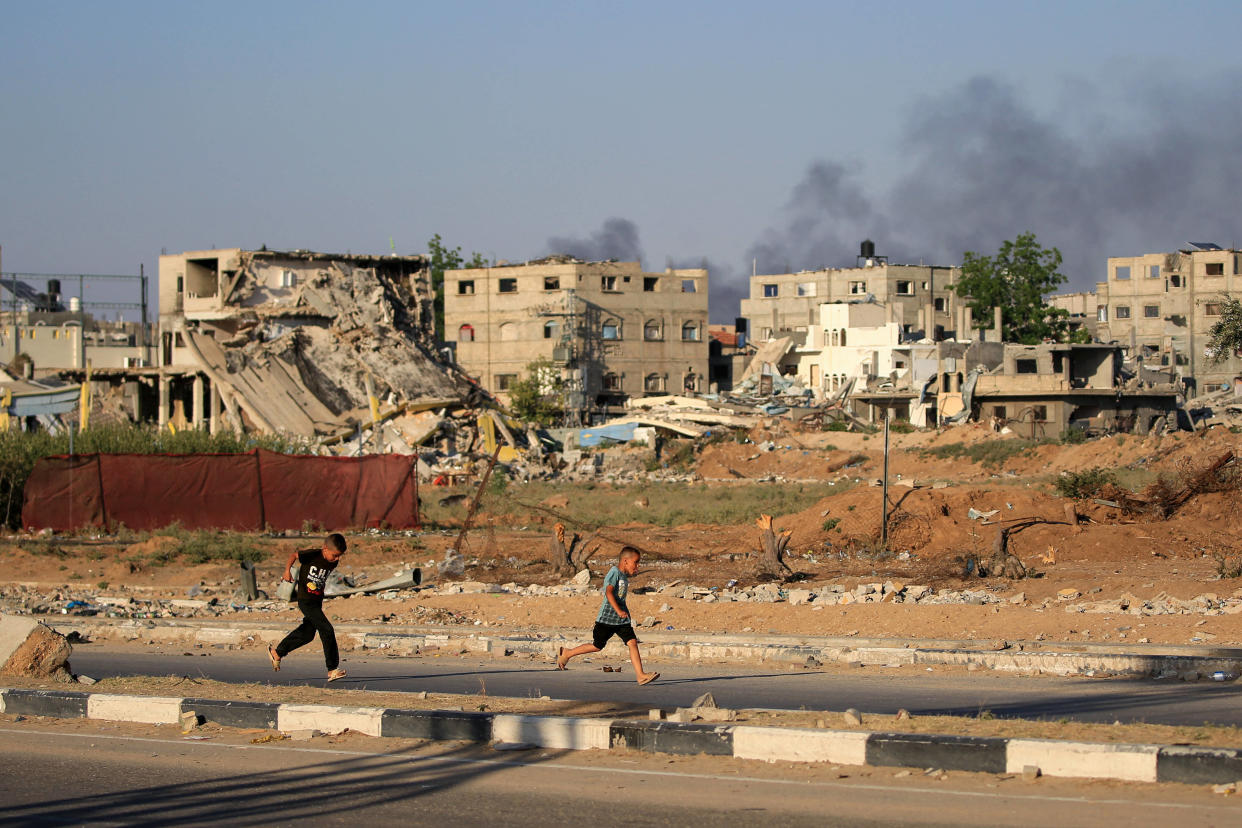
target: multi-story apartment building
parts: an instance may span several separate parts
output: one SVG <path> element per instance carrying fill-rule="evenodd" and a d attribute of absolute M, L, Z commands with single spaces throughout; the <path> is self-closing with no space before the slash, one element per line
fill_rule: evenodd
<path fill-rule="evenodd" d="M 1201 393 L 1218 384 L 1229 382 L 1242 371 L 1242 360 L 1232 355 L 1215 363 L 1206 352 L 1210 329 L 1220 315 L 1222 299 L 1242 290 L 1242 251 L 1222 248 L 1214 244 L 1200 243 L 1179 252 L 1108 258 L 1107 280 L 1096 284 L 1096 335 L 1102 342 L 1115 342 L 1147 364 L 1174 367 L 1192 382 L 1192 393 Z"/>
<path fill-rule="evenodd" d="M 639 262 L 589 262 L 558 256 L 527 263 L 450 271 L 445 277 L 445 337 L 455 345 L 458 363 L 486 389 L 504 398 L 512 383 L 525 375 L 528 363 L 545 356 L 561 367 L 568 386 L 565 411 L 588 420 L 620 408 L 629 397 L 708 390 L 708 272 L 704 269 L 669 269 L 661 273 L 644 273 Z"/>
<path fill-rule="evenodd" d="M 812 341 L 820 322 L 819 306 L 825 303 L 863 301 L 869 296 L 881 305 L 899 308 L 903 335 L 936 338 L 953 335 L 960 329 L 969 327 L 969 320 L 963 322 L 962 316 L 965 305 L 951 288 L 961 274 L 958 267 L 892 264 L 882 259 L 868 259 L 863 265 L 852 268 L 836 268 L 785 274 L 755 275 L 750 278 L 750 297 L 741 301 L 741 315 L 748 320 L 751 337 L 758 341 L 789 334 L 808 334 L 801 344 L 819 348 L 825 343 Z"/>

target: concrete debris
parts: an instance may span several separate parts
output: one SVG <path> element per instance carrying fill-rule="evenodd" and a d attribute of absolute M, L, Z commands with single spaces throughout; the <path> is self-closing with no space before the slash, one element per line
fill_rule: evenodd
<path fill-rule="evenodd" d="M 850 708 L 842 713 L 844 723 L 849 726 L 857 727 L 862 725 L 862 717 L 860 712 L 854 708 Z"/>
<path fill-rule="evenodd" d="M 691 706 L 692 709 L 707 708 L 716 708 L 717 705 L 713 695 L 711 692 L 707 692 L 695 699 Z"/>
<path fill-rule="evenodd" d="M 329 584 L 324 591 L 325 598 L 331 598 L 362 594 L 373 594 L 394 589 L 407 589 L 419 586 L 421 582 L 421 571 L 418 567 L 404 571 L 390 578 L 366 585 L 342 588 L 337 584 Z"/>
<path fill-rule="evenodd" d="M 213 297 L 197 297 L 174 322 L 179 340 L 184 342 L 188 364 L 206 376 L 219 396 L 223 423 L 238 430 L 288 433 L 329 444 L 370 425 L 377 450 L 410 449 L 435 431 L 433 418 L 416 416 L 424 409 L 480 401 L 483 395 L 456 366 L 439 357 L 429 316 L 430 294 L 422 257 L 373 257 L 331 256 L 306 252 L 238 251 L 226 286 Z"/>
<path fill-rule="evenodd" d="M 51 678 L 61 681 L 70 682 L 74 680 L 68 661 L 72 648 L 64 636 L 47 626 L 31 619 L 7 615 L 0 616 L 0 675 Z"/>

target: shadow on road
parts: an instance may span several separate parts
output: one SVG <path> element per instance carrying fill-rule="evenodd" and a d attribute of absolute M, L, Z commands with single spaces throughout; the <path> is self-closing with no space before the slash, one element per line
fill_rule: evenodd
<path fill-rule="evenodd" d="M 999 718 L 1048 719 L 1073 718 L 1107 712 L 1128 711 L 1117 716 L 1121 720 L 1144 721 L 1141 716 L 1133 715 L 1135 710 L 1162 708 L 1204 700 L 1220 701 L 1222 697 L 1242 703 L 1242 686 L 1189 686 L 1177 681 L 1154 689 L 1151 680 L 1124 681 L 1116 692 L 1098 693 L 1067 698 L 1063 696 L 1045 700 L 1024 699 L 1000 704 L 990 704 L 985 701 L 970 705 L 910 708 L 911 712 L 923 715 L 975 716 L 984 710 Z"/>
<path fill-rule="evenodd" d="M 167 825 L 192 822 L 197 824 L 218 823 L 247 826 L 310 820 L 312 824 L 332 815 L 350 813 L 373 806 L 407 802 L 414 806 L 419 797 L 454 786 L 466 784 L 507 768 L 511 764 L 493 759 L 489 762 L 471 761 L 487 756 L 478 745 L 466 745 L 431 757 L 415 756 L 406 751 L 345 758 L 278 770 L 225 776 L 168 784 L 157 784 L 118 792 L 71 797 L 59 786 L 48 784 L 46 802 L 4 806 L 0 825 L 85 824 Z M 562 757 L 563 751 L 522 758 L 522 764 L 532 765 Z"/>

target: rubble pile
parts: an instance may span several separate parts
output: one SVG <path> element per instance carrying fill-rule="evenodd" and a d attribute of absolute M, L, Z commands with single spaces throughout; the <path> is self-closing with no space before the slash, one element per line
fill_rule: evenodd
<path fill-rule="evenodd" d="M 438 357 L 426 316 L 423 280 L 381 267 L 380 262 L 317 260 L 314 254 L 304 254 L 313 266 L 290 288 L 271 274 L 279 265 L 262 252 L 245 253 L 228 301 L 235 311 L 226 324 L 184 330 L 186 345 L 197 364 L 221 393 L 226 421 L 235 429 L 286 432 L 309 438 L 341 437 L 374 420 L 371 398 L 383 403 L 380 420 L 429 404 L 452 405 L 482 400 L 484 396 L 455 366 Z"/>
<path fill-rule="evenodd" d="M 1146 600 L 1127 593 L 1116 599 L 1075 603 L 1066 606 L 1064 611 L 1074 613 L 1096 613 L 1125 614 L 1146 616 L 1180 614 L 1190 614 L 1213 615 L 1242 613 L 1242 590 L 1238 590 L 1231 597 L 1222 598 L 1211 592 L 1183 600 L 1162 592 Z"/>

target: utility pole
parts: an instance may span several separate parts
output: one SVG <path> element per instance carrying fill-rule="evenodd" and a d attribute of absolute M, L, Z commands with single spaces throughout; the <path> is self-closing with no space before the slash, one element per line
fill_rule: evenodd
<path fill-rule="evenodd" d="M 881 543 L 884 551 L 887 551 L 888 543 L 888 528 L 887 521 L 888 515 L 889 457 L 890 453 L 889 430 L 891 407 L 886 406 L 884 420 L 884 449 L 882 495 L 883 500 L 882 509 Z"/>

